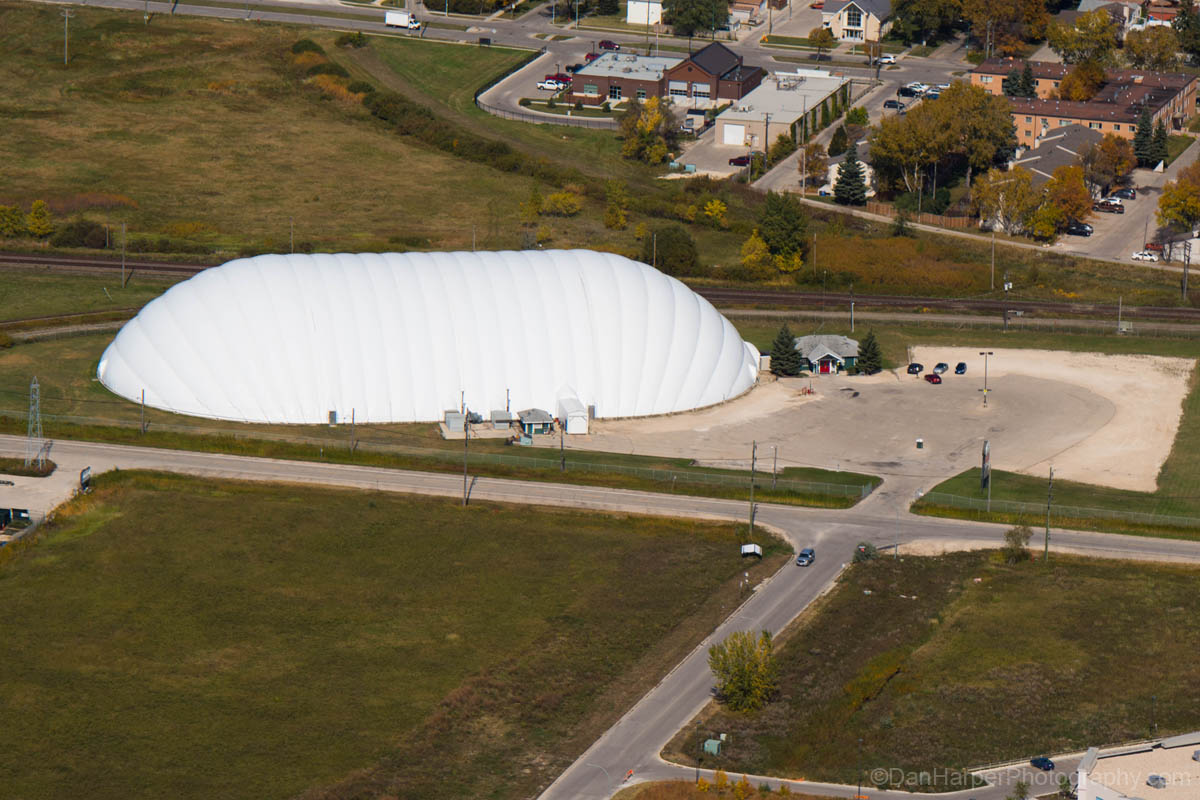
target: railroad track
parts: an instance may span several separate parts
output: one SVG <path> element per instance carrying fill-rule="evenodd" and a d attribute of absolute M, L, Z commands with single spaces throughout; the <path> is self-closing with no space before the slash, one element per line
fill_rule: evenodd
<path fill-rule="evenodd" d="M 1049 301 L 1025 301 L 984 298 L 942 298 L 834 293 L 779 291 L 699 287 L 694 290 L 716 306 L 727 307 L 734 305 L 812 309 L 824 305 L 831 309 L 846 307 L 851 300 L 859 308 L 927 308 L 945 311 L 989 312 L 1000 314 L 1006 310 L 1019 311 L 1024 314 L 1045 316 L 1116 317 L 1119 310 L 1117 304 L 1098 304 Z M 1120 313 L 1127 319 L 1200 322 L 1200 309 L 1181 307 L 1121 306 Z"/>
<path fill-rule="evenodd" d="M 1043 301 L 1006 300 L 1001 298 L 945 298 L 858 294 L 701 287 L 694 290 L 716 306 L 726 307 L 739 305 L 782 308 L 813 309 L 823 305 L 834 308 L 847 306 L 852 299 L 859 308 L 913 309 L 926 308 L 948 311 L 1003 313 L 1006 309 L 1039 316 L 1096 317 L 1117 317 L 1118 305 Z M 103 272 L 120 271 L 122 262 L 113 259 L 54 255 L 0 253 L 0 267 L 11 266 L 43 267 L 55 269 Z M 1200 309 L 1181 307 L 1121 306 L 1120 313 L 1126 319 L 1200 322 Z M 125 261 L 125 269 L 168 274 L 193 275 L 213 265 L 187 264 L 146 260 Z"/>
<path fill-rule="evenodd" d="M 121 261 L 103 258 L 28 254 L 0 253 L 0 267 L 9 266 L 40 267 L 55 269 L 105 272 L 120 271 L 122 267 Z M 185 275 L 194 275 L 212 265 L 198 265 L 146 260 L 125 260 L 125 269 Z"/>

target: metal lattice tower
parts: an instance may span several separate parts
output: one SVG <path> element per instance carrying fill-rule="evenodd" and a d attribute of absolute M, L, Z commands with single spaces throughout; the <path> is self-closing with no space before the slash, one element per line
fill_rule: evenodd
<path fill-rule="evenodd" d="M 32 380 L 30 387 L 30 399 L 28 419 L 28 429 L 25 462 L 25 466 L 29 466 L 36 460 L 38 469 L 44 468 L 45 457 L 41 441 L 43 437 L 42 424 L 40 414 L 40 389 L 36 375 Z"/>

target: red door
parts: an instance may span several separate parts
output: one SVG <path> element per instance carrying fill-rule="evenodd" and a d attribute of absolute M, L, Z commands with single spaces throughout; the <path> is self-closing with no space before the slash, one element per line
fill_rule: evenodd
<path fill-rule="evenodd" d="M 827 360 L 822 360 L 820 363 L 820 374 L 828 374 L 830 371 L 830 362 Z"/>

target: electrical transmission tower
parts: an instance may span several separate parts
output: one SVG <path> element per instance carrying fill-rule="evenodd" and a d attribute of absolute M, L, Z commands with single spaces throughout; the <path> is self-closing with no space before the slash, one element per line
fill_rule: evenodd
<path fill-rule="evenodd" d="M 30 399 L 28 419 L 28 430 L 25 462 L 25 466 L 30 466 L 35 460 L 39 470 L 44 468 L 45 457 L 42 442 L 43 433 L 40 412 L 40 390 L 36 375 L 32 380 L 30 387 Z"/>

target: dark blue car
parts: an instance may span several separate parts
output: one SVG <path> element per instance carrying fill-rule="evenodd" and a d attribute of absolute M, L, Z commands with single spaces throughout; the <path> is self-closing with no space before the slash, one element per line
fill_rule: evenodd
<path fill-rule="evenodd" d="M 1033 767 L 1046 771 L 1053 771 L 1055 767 L 1053 761 L 1046 757 L 1034 757 L 1030 762 Z"/>

